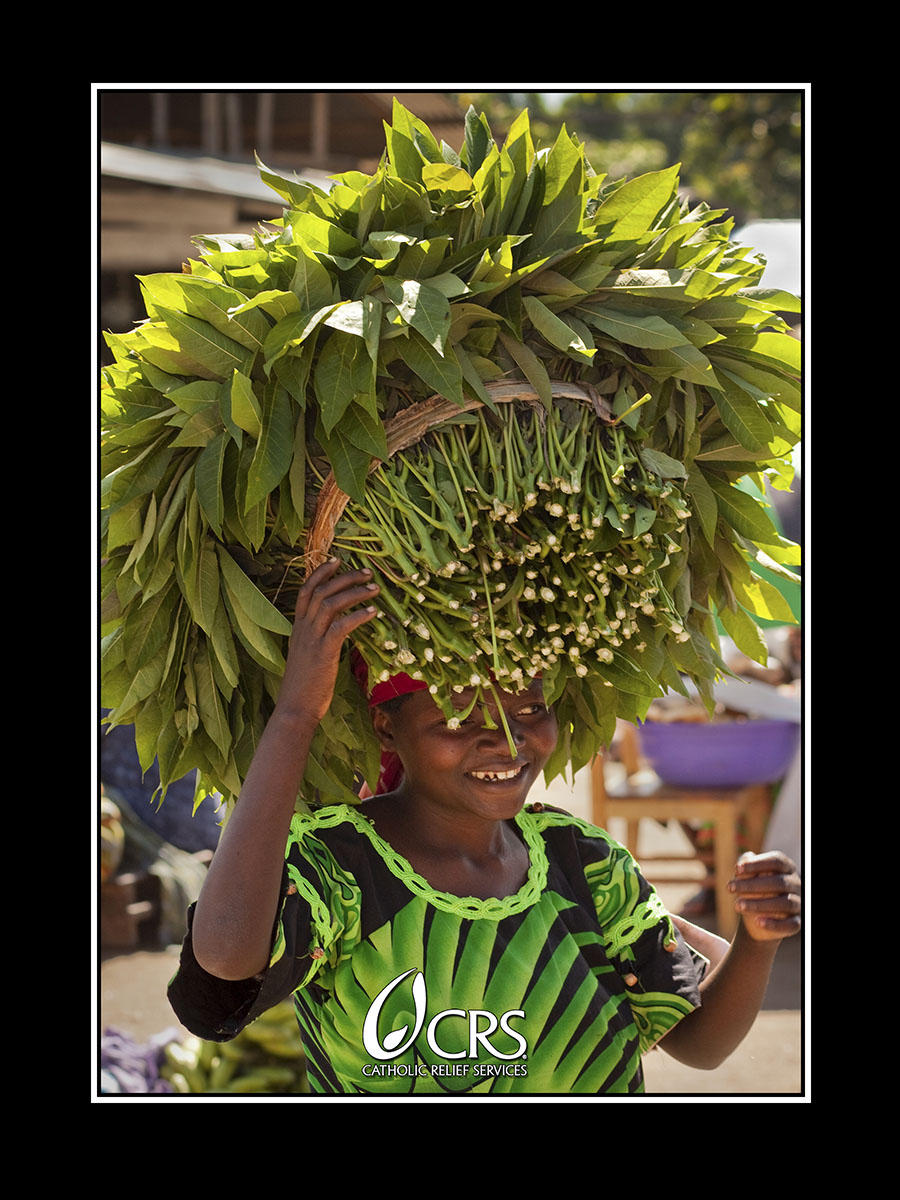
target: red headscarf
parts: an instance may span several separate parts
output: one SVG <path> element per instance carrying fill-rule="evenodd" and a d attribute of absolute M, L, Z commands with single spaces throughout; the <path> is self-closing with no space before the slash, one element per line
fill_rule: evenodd
<path fill-rule="evenodd" d="M 369 691 L 368 669 L 367 665 L 357 650 L 353 649 L 350 656 L 351 668 L 361 688 L 367 695 L 370 708 L 399 696 L 425 689 L 428 685 L 422 680 L 417 680 L 405 673 L 397 673 L 386 680 L 379 682 Z M 361 799 L 390 792 L 398 786 L 403 776 L 402 764 L 397 754 L 383 750 L 381 758 L 381 768 L 375 792 L 371 791 L 368 784 L 364 782 L 359 794 Z"/>

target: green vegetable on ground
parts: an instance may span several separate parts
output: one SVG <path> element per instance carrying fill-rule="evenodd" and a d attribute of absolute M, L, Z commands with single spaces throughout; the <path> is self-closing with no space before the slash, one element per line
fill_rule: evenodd
<path fill-rule="evenodd" d="M 178 1094 L 303 1094 L 308 1092 L 305 1055 L 300 1042 L 292 1000 L 286 1000 L 264 1013 L 229 1042 L 217 1043 L 189 1035 L 166 1044 L 160 1073 Z"/>

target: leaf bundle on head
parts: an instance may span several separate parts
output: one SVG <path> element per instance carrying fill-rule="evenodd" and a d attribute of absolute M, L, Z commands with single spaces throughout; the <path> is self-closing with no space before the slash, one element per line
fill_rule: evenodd
<path fill-rule="evenodd" d="M 308 540 L 325 493 L 340 496 L 329 547 L 349 564 L 369 564 L 382 586 L 379 616 L 355 635 L 372 678 L 398 670 L 421 675 L 446 713 L 460 689 L 518 688 L 539 675 L 560 719 L 560 742 L 546 774 L 579 769 L 610 739 L 617 718 L 640 720 L 654 698 L 691 680 L 708 701 L 722 671 L 716 622 L 755 660 L 765 653 L 757 621 L 794 618 L 759 566 L 793 577 L 800 554 L 741 483 L 790 487 L 791 453 L 800 435 L 800 346 L 781 314 L 799 311 L 796 298 L 760 286 L 763 260 L 735 240 L 724 212 L 681 199 L 676 167 L 614 182 L 592 168 L 578 139 L 564 128 L 551 146 L 536 148 L 525 111 L 498 145 L 484 117 L 469 111 L 464 144 L 455 152 L 396 101 L 382 162 L 374 173 L 345 172 L 328 191 L 258 166 L 285 204 L 283 218 L 246 239 L 206 235 L 183 272 L 141 278 L 147 318 L 129 333 L 107 336 L 115 362 L 103 370 L 102 698 L 112 724 L 133 723 L 141 764 L 159 763 L 161 787 L 196 769 L 198 795 L 236 796 L 277 695 L 296 592 L 311 563 Z M 365 703 L 345 656 L 332 709 L 317 731 L 300 802 L 355 801 L 361 774 L 374 784 L 379 758 Z M 399 444 L 394 431 L 440 397 L 442 419 Z"/>

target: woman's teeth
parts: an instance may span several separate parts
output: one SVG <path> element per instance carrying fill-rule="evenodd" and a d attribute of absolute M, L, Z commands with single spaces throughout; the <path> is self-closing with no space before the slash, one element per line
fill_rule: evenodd
<path fill-rule="evenodd" d="M 505 771 L 486 771 L 482 772 L 474 771 L 470 773 L 474 778 L 485 781 L 494 782 L 512 779 L 517 777 L 523 769 L 523 765 Z"/>

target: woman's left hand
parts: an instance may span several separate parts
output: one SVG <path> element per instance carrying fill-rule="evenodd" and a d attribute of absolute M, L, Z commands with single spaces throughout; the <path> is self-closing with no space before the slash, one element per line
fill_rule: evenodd
<path fill-rule="evenodd" d="M 758 854 L 747 853 L 741 856 L 736 866 L 735 875 L 729 883 L 729 889 L 735 897 L 735 907 L 742 920 L 746 931 L 755 941 L 770 941 L 783 939 L 797 933 L 801 926 L 801 882 L 795 865 L 790 858 L 777 850 Z"/>

